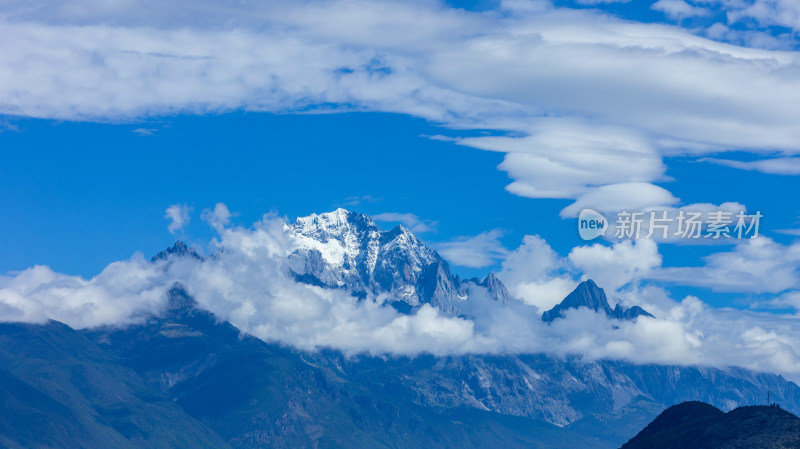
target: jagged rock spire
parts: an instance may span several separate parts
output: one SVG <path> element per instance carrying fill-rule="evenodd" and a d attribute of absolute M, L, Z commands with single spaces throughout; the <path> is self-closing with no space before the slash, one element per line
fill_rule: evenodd
<path fill-rule="evenodd" d="M 626 320 L 632 320 L 642 315 L 652 317 L 654 316 L 637 306 L 627 309 L 618 304 L 613 310 L 609 304 L 604 290 L 598 286 L 593 280 L 589 279 L 582 282 L 560 303 L 542 315 L 542 320 L 546 322 L 551 322 L 556 319 L 563 317 L 564 312 L 569 309 L 576 309 L 582 307 L 588 308 L 592 310 L 605 313 L 610 318 Z"/>

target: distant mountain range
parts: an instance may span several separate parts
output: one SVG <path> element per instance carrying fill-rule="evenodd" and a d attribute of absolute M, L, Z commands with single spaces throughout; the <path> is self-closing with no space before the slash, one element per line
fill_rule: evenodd
<path fill-rule="evenodd" d="M 45 325 L 0 324 L 0 400 L 0 446 L 14 448 L 50 447 L 83 448 L 125 447 L 310 448 L 318 447 L 465 448 L 615 448 L 639 431 L 666 406 L 692 398 L 721 405 L 757 403 L 768 388 L 782 404 L 800 409 L 800 388 L 778 376 L 735 369 L 724 370 L 561 359 L 546 355 L 485 356 L 347 357 L 336 351 L 303 352 L 243 335 L 233 326 L 200 309 L 181 287 L 171 290 L 169 311 L 138 326 L 77 331 L 55 321 Z"/>
<path fill-rule="evenodd" d="M 619 361 L 596 361 L 540 354 L 391 357 L 347 356 L 336 350 L 306 352 L 243 335 L 233 326 L 199 307 L 180 284 L 169 292 L 169 310 L 126 328 L 107 327 L 76 331 L 56 321 L 43 325 L 0 323 L 0 447 L 76 447 L 359 448 L 616 448 L 632 437 L 668 406 L 696 399 L 726 410 L 760 403 L 768 390 L 787 411 L 800 412 L 800 387 L 776 375 L 738 369 L 633 364 Z M 365 215 L 341 211 L 301 218 L 284 230 L 298 245 L 286 263 L 297 280 L 349 292 L 356 296 L 384 294 L 393 298 L 393 306 L 404 313 L 413 313 L 424 303 L 455 314 L 478 289 L 498 301 L 512 301 L 500 279 L 490 273 L 484 280 L 464 280 L 452 275 L 447 263 L 402 226 L 383 232 Z M 588 280 L 548 313 L 548 322 L 572 308 L 587 307 L 617 319 L 635 319 L 650 314 L 640 309 L 611 309 L 603 290 Z M 180 243 L 155 256 L 153 260 L 202 256 Z"/>
<path fill-rule="evenodd" d="M 740 407 L 726 413 L 708 404 L 694 401 L 672 406 L 663 412 L 643 430 L 621 448 L 624 449 L 704 449 L 708 448 L 719 449 L 751 448 L 766 449 L 779 449 L 800 448 L 800 418 L 776 405 Z"/>

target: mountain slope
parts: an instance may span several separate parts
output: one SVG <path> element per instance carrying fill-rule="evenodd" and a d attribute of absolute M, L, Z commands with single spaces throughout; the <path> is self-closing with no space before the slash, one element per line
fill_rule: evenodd
<path fill-rule="evenodd" d="M 715 448 L 721 449 L 736 448 L 783 449 L 800 447 L 800 418 L 776 406 L 755 406 L 741 407 L 725 413 L 710 405 L 700 402 L 686 402 L 667 409 L 637 435 L 622 447 L 622 449 Z"/>
<path fill-rule="evenodd" d="M 800 387 L 777 376 L 769 374 L 757 374 L 743 370 L 630 364 L 625 362 L 583 360 L 578 357 L 562 358 L 544 354 L 498 355 L 473 355 L 442 357 L 420 356 L 413 358 L 332 358 L 332 354 L 307 355 L 316 365 L 335 367 L 359 384 L 381 386 L 382 379 L 397 379 L 396 386 L 403 389 L 405 396 L 420 404 L 443 408 L 470 407 L 508 415 L 528 417 L 562 426 L 581 435 L 590 435 L 617 445 L 627 440 L 669 405 L 693 399 L 704 400 L 725 408 L 758 403 L 766 390 L 770 388 L 782 403 L 794 410 L 800 410 Z"/>
<path fill-rule="evenodd" d="M 467 406 L 439 407 L 410 400 L 407 389 L 395 372 L 376 373 L 371 382 L 365 382 L 337 366 L 344 358 L 337 352 L 304 353 L 244 336 L 228 323 L 218 322 L 213 315 L 197 309 L 181 288 L 171 291 L 170 311 L 162 317 L 154 317 L 145 324 L 124 329 L 109 328 L 87 332 L 89 337 L 169 396 L 189 414 L 211 427 L 234 448 L 272 447 L 277 448 L 343 447 L 352 448 L 436 448 L 459 447 L 558 448 L 565 442 L 576 448 L 596 447 L 598 441 L 539 420 L 500 414 Z M 601 447 L 611 447 L 605 441 Z"/>
<path fill-rule="evenodd" d="M 696 397 L 721 405 L 754 403 L 768 387 L 786 407 L 800 408 L 800 388 L 776 376 L 745 371 L 656 366 L 638 366 L 620 362 L 592 362 L 543 355 L 478 355 L 451 357 L 346 357 L 337 351 L 301 352 L 240 334 L 236 328 L 203 310 L 178 286 L 171 291 L 168 312 L 137 325 L 75 332 L 63 325 L 2 325 L 2 396 L 6 408 L 0 420 L 3 447 L 226 447 L 245 448 L 396 447 L 613 448 L 630 438 L 668 404 Z"/>
<path fill-rule="evenodd" d="M 98 448 L 103 447 L 126 448 L 225 448 L 227 444 L 206 427 L 186 414 L 165 395 L 150 388 L 135 372 L 120 365 L 114 359 L 79 333 L 60 323 L 52 322 L 44 325 L 18 324 L 0 324 L 0 405 L 0 446 L 14 448 Z"/>
<path fill-rule="evenodd" d="M 311 447 L 318 445 L 357 447 L 412 447 L 427 445 L 434 447 L 562 447 L 560 441 L 572 441 L 570 447 L 615 447 L 627 440 L 668 405 L 690 399 L 701 399 L 723 406 L 755 403 L 767 387 L 786 405 L 800 410 L 800 388 L 778 376 L 744 371 L 646 365 L 604 361 L 588 362 L 576 357 L 565 359 L 547 355 L 492 355 L 392 357 L 346 357 L 337 351 L 301 352 L 241 335 L 234 327 L 197 308 L 181 288 L 173 289 L 170 312 L 136 327 L 90 331 L 87 335 L 174 399 L 189 414 L 210 426 L 234 447 L 257 447 L 266 443 L 274 447 Z M 490 434 L 477 436 L 470 433 L 484 425 L 496 429 Z M 439 443 L 427 442 L 435 432 L 439 435 Z M 509 446 L 507 439 L 526 443 Z"/>

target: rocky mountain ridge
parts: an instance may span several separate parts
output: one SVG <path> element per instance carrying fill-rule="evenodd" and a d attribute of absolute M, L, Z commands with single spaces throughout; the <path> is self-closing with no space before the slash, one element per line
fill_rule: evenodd
<path fill-rule="evenodd" d="M 541 319 L 546 322 L 551 322 L 556 319 L 562 318 L 565 312 L 570 309 L 576 309 L 584 307 L 597 312 L 601 312 L 610 318 L 620 320 L 634 320 L 641 316 L 652 317 L 654 316 L 637 305 L 626 309 L 618 303 L 613 310 L 609 304 L 604 290 L 598 286 L 593 280 L 589 279 L 582 282 L 560 303 L 549 310 L 544 312 Z"/>

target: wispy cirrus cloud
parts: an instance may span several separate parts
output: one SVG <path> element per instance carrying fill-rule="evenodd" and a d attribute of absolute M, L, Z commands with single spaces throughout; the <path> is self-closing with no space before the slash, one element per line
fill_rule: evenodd
<path fill-rule="evenodd" d="M 416 215 L 411 213 L 406 213 L 386 212 L 388 213 L 383 213 L 372 215 L 373 219 L 380 222 L 395 223 L 400 223 L 408 228 L 415 233 L 426 233 L 435 231 L 437 223 L 436 221 L 422 219 Z"/>
<path fill-rule="evenodd" d="M 361 205 L 365 203 L 373 203 L 377 202 L 381 200 L 381 198 L 371 195 L 367 195 L 353 196 L 348 197 L 344 199 L 341 205 L 346 206 L 357 206 Z"/>
<path fill-rule="evenodd" d="M 681 19 L 689 17 L 703 16 L 710 15 L 711 11 L 705 8 L 688 3 L 684 0 L 659 0 L 651 6 L 651 8 L 662 12 L 672 19 Z"/>
<path fill-rule="evenodd" d="M 744 170 L 757 171 L 770 174 L 785 175 L 800 175 L 800 157 L 784 157 L 780 158 L 764 159 L 752 161 L 743 161 L 727 159 L 709 158 L 702 158 L 698 160 L 701 162 L 707 162 L 732 168 Z"/>
<path fill-rule="evenodd" d="M 503 231 L 499 229 L 495 229 L 472 236 L 465 236 L 457 237 L 449 241 L 435 243 L 433 244 L 437 251 L 446 259 L 454 265 L 473 268 L 482 268 L 493 265 L 504 258 L 509 252 L 500 240 L 503 235 Z"/>
<path fill-rule="evenodd" d="M 597 5 L 611 3 L 628 3 L 632 0 L 578 0 L 576 1 L 580 4 L 587 5 Z"/>
<path fill-rule="evenodd" d="M 663 268 L 651 274 L 651 278 L 678 284 L 704 287 L 716 291 L 750 293 L 780 293 L 790 289 L 800 289 L 800 243 L 782 245 L 766 237 L 762 236 L 754 239 L 745 239 L 729 251 L 713 253 L 705 258 L 705 265 L 697 267 L 677 267 Z"/>
<path fill-rule="evenodd" d="M 709 3 L 717 5 L 726 11 L 728 18 L 731 22 L 743 22 L 749 20 L 753 20 L 763 27 L 774 26 L 774 25 L 786 27 L 795 30 L 800 29 L 800 4 L 792 0 L 712 0 L 706 3 Z"/>
<path fill-rule="evenodd" d="M 150 136 L 155 135 L 158 130 L 159 129 L 151 128 L 137 128 L 132 131 L 132 132 L 140 136 Z"/>

